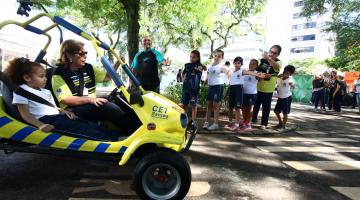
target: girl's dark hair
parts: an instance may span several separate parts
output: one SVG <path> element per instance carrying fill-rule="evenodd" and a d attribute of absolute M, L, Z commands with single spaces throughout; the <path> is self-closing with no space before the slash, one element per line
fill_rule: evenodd
<path fill-rule="evenodd" d="M 40 67 L 44 67 L 38 63 L 30 61 L 29 59 L 23 57 L 21 58 L 14 58 L 13 60 L 9 61 L 9 65 L 7 67 L 4 72 L 10 79 L 14 84 L 19 85 L 24 84 L 26 83 L 23 77 L 25 75 L 30 75 L 34 72 L 35 68 Z"/>
<path fill-rule="evenodd" d="M 235 58 L 233 62 L 235 63 L 236 62 L 240 62 L 242 66 L 243 64 L 243 58 L 238 56 L 238 57 Z"/>
<path fill-rule="evenodd" d="M 76 40 L 69 39 L 69 40 L 64 41 L 61 46 L 60 51 L 60 57 L 57 64 L 59 66 L 69 66 L 70 62 L 69 59 L 66 54 L 74 54 L 78 52 L 83 48 L 84 44 L 84 43 L 81 42 Z"/>
<path fill-rule="evenodd" d="M 281 46 L 279 45 L 274 45 L 269 49 L 276 48 L 278 50 L 278 54 L 279 56 L 282 50 Z"/>
<path fill-rule="evenodd" d="M 251 59 L 250 62 L 254 61 L 255 63 L 256 61 L 256 64 L 258 67 L 259 63 L 257 59 Z"/>
<path fill-rule="evenodd" d="M 201 56 L 199 51 L 198 50 L 194 50 L 190 52 L 192 53 L 190 54 L 192 54 L 196 55 L 198 59 L 197 63 L 201 64 Z"/>

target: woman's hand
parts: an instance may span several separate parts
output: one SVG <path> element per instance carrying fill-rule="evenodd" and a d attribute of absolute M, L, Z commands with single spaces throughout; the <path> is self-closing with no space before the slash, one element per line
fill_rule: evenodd
<path fill-rule="evenodd" d="M 266 75 L 265 73 L 257 73 L 256 76 L 257 78 L 264 79 Z"/>
<path fill-rule="evenodd" d="M 108 102 L 108 100 L 104 98 L 88 97 L 89 99 L 89 103 L 94 105 L 98 107 L 102 106 L 103 105 Z"/>
<path fill-rule="evenodd" d="M 262 54 L 262 58 L 268 60 L 270 58 L 267 52 L 265 52 Z"/>
<path fill-rule="evenodd" d="M 43 124 L 38 127 L 41 131 L 45 132 L 49 132 L 55 128 L 53 125 L 49 124 Z"/>
<path fill-rule="evenodd" d="M 265 74 L 264 79 L 267 79 L 272 77 L 272 74 Z"/>
<path fill-rule="evenodd" d="M 67 117 L 71 119 L 76 119 L 77 117 L 75 114 L 75 113 L 69 111 L 63 110 L 62 113 L 66 114 Z"/>

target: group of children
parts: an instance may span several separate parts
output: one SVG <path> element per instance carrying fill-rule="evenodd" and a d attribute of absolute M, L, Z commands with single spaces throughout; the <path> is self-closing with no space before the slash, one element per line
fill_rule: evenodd
<path fill-rule="evenodd" d="M 237 132 L 241 130 L 251 130 L 252 109 L 257 97 L 257 85 L 259 80 L 270 78 L 272 74 L 257 71 L 259 66 L 258 60 L 254 59 L 250 61 L 248 70 L 243 69 L 243 59 L 237 56 L 233 61 L 234 69 L 230 70 L 228 65 L 223 65 L 224 52 L 221 50 L 215 50 L 213 63 L 207 68 L 207 78 L 208 90 L 206 98 L 207 102 L 206 118 L 202 129 L 215 130 L 219 128 L 219 119 L 220 103 L 223 97 L 225 81 L 229 79 L 229 86 L 224 97 L 228 104 L 229 110 L 229 124 L 224 128 Z M 200 88 L 200 83 L 203 71 L 205 67 L 201 64 L 199 51 L 191 51 L 190 58 L 190 63 L 185 64 L 183 72 L 183 86 L 181 103 L 186 111 L 189 104 L 192 106 L 192 119 L 195 120 L 197 115 L 197 105 Z M 292 98 L 290 89 L 294 87 L 294 83 L 290 77 L 296 71 L 293 66 L 289 65 L 284 68 L 283 74 L 278 75 L 277 86 L 278 100 L 274 110 L 279 122 L 276 128 L 284 128 L 287 122 L 287 117 L 290 112 Z M 212 111 L 214 116 L 212 125 L 209 123 Z M 232 123 L 234 113 L 235 115 L 235 123 Z M 242 112 L 242 121 L 241 123 L 240 109 Z M 284 117 L 279 116 L 282 112 Z"/>

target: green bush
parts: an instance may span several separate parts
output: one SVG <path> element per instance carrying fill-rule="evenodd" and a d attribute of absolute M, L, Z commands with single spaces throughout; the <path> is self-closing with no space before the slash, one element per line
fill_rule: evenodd
<path fill-rule="evenodd" d="M 180 104 L 181 100 L 182 90 L 182 84 L 174 81 L 170 83 L 170 84 L 165 90 L 163 94 L 165 96 L 176 103 Z M 199 97 L 199 102 L 200 107 L 206 107 L 206 98 L 208 90 L 208 86 L 207 85 L 205 86 L 202 85 L 200 88 Z M 220 107 L 223 108 L 227 105 L 224 100 L 224 97 L 223 99 L 220 103 Z M 224 91 L 224 95 L 225 95 L 227 88 L 227 86 L 225 86 Z"/>

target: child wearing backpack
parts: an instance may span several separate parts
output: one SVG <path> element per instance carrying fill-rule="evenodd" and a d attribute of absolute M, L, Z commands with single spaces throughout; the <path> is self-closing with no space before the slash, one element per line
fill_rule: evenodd
<path fill-rule="evenodd" d="M 200 53 L 199 51 L 195 50 L 193 50 L 190 54 L 190 63 L 185 64 L 184 69 L 182 73 L 183 84 L 182 87 L 182 93 L 181 102 L 185 111 L 187 111 L 187 108 L 189 104 L 192 106 L 192 120 L 195 120 L 197 115 L 197 106 L 200 87 L 203 65 L 201 64 Z"/>
<path fill-rule="evenodd" d="M 34 126 L 45 132 L 49 132 L 55 130 L 66 132 L 70 135 L 77 136 L 82 136 L 86 138 L 97 140 L 105 140 L 116 141 L 120 135 L 110 130 L 100 127 L 96 124 L 89 121 L 82 120 L 77 118 L 74 113 L 57 108 L 55 104 L 54 99 L 50 91 L 43 88 L 46 83 L 45 70 L 43 66 L 38 63 L 29 61 L 29 59 L 23 58 L 15 58 L 9 62 L 9 66 L 6 68 L 5 73 L 12 81 L 15 84 L 23 90 L 31 93 L 39 98 L 48 102 L 48 105 L 32 99 L 30 99 L 21 95 L 15 90 L 13 98 L 13 104 L 16 104 L 22 119 L 29 124 Z"/>

